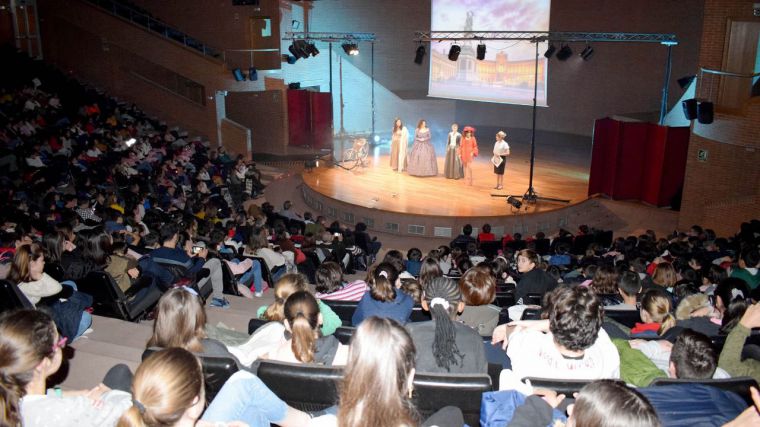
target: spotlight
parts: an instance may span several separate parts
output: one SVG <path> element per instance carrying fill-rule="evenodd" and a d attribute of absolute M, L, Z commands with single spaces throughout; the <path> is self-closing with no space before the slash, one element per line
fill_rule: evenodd
<path fill-rule="evenodd" d="M 379 143 L 380 141 L 380 136 L 375 134 L 373 139 L 375 143 Z"/>
<path fill-rule="evenodd" d="M 486 55 L 486 45 L 484 44 L 480 44 L 477 46 L 476 57 L 479 60 L 484 60 Z"/>
<path fill-rule="evenodd" d="M 714 106 L 712 102 L 703 101 L 698 104 L 697 109 L 697 118 L 699 123 L 704 124 L 712 124 L 714 117 Z"/>
<path fill-rule="evenodd" d="M 682 102 L 682 106 L 685 116 L 687 120 L 693 120 L 697 118 L 697 113 L 698 103 L 696 99 L 689 99 Z"/>
<path fill-rule="evenodd" d="M 248 77 L 250 81 L 257 81 L 258 79 L 257 71 L 255 67 L 250 67 L 249 69 L 249 73 Z"/>
<path fill-rule="evenodd" d="M 556 53 L 556 58 L 561 61 L 565 61 L 572 56 L 573 51 L 572 50 L 568 45 L 563 45 L 560 50 Z"/>
<path fill-rule="evenodd" d="M 589 45 L 587 45 L 584 49 L 579 55 L 584 61 L 587 61 L 593 56 L 594 52 L 594 48 Z"/>
<path fill-rule="evenodd" d="M 554 54 L 556 50 L 556 46 L 554 44 L 550 44 L 546 51 L 545 51 L 544 55 L 548 60 Z"/>
<path fill-rule="evenodd" d="M 288 49 L 291 54 L 298 59 L 301 58 L 305 59 L 309 57 L 308 48 L 307 43 L 303 40 L 294 40 Z"/>
<path fill-rule="evenodd" d="M 690 76 L 686 76 L 679 79 L 677 81 L 681 89 L 686 89 L 696 78 L 695 74 Z"/>
<path fill-rule="evenodd" d="M 420 66 L 423 62 L 426 52 L 425 45 L 421 45 L 417 48 L 416 52 L 414 62 Z"/>
<path fill-rule="evenodd" d="M 241 70 L 240 68 L 237 68 L 232 71 L 234 79 L 239 82 L 245 80 L 245 76 Z"/>
<path fill-rule="evenodd" d="M 320 52 L 318 48 L 316 47 L 314 43 L 310 43 L 309 46 L 310 53 L 312 57 L 315 57 L 320 54 Z"/>
<path fill-rule="evenodd" d="M 358 45 L 354 43 L 345 43 L 341 45 L 345 53 L 348 55 L 354 56 L 359 54 L 359 52 Z"/>
<path fill-rule="evenodd" d="M 510 205 L 514 208 L 519 210 L 522 206 L 523 203 L 517 198 L 513 196 L 509 196 L 506 201 Z"/>
<path fill-rule="evenodd" d="M 461 51 L 461 47 L 459 45 L 453 44 L 450 49 L 449 53 L 448 54 L 448 59 L 452 61 L 457 61 Z"/>

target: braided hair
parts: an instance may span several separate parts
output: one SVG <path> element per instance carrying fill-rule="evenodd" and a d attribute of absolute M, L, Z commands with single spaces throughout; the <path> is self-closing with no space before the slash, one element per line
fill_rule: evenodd
<path fill-rule="evenodd" d="M 456 282 L 444 277 L 438 277 L 431 280 L 424 288 L 424 299 L 429 307 L 430 312 L 435 325 L 435 333 L 432 350 L 438 367 L 450 370 L 451 365 L 461 365 L 465 355 L 458 349 L 456 342 L 456 329 L 451 317 L 456 315 L 458 305 L 462 300 L 461 292 Z"/>

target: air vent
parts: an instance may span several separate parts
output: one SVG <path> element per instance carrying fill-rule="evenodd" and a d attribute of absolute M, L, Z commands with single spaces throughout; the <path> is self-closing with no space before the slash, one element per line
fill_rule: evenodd
<path fill-rule="evenodd" d="M 342 216 L 342 220 L 347 223 L 353 224 L 355 222 L 353 213 L 344 212 Z"/>
<path fill-rule="evenodd" d="M 434 227 L 434 237 L 444 237 L 451 238 L 452 236 L 452 228 L 448 227 Z"/>
<path fill-rule="evenodd" d="M 327 214 L 328 216 L 333 218 L 337 218 L 337 212 L 336 208 L 332 207 L 328 207 L 327 210 Z"/>
<path fill-rule="evenodd" d="M 389 232 L 399 233 L 399 224 L 395 223 L 386 223 L 385 226 L 385 230 Z"/>
<path fill-rule="evenodd" d="M 374 219 L 365 217 L 361 219 L 367 226 L 370 229 L 374 229 L 375 223 L 374 224 Z"/>
<path fill-rule="evenodd" d="M 408 225 L 408 234 L 420 235 L 424 235 L 425 233 L 425 226 L 419 225 Z"/>

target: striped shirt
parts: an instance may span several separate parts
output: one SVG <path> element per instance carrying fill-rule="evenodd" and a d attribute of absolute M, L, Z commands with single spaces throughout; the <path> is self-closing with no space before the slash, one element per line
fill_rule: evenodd
<path fill-rule="evenodd" d="M 317 299 L 324 300 L 357 301 L 359 301 L 365 293 L 368 287 L 366 283 L 362 280 L 358 280 L 353 282 L 346 284 L 341 288 L 331 293 L 323 293 L 317 292 L 315 296 Z"/>

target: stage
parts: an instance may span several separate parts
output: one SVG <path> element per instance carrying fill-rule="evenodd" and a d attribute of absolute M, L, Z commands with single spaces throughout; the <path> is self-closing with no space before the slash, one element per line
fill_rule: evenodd
<path fill-rule="evenodd" d="M 439 154 L 438 159 L 439 175 L 435 177 L 413 177 L 404 172 L 395 172 L 391 169 L 387 147 L 383 145 L 370 150 L 366 166 L 353 167 L 354 163 L 343 163 L 341 167 L 320 162 L 320 167 L 304 172 L 302 176 L 304 183 L 314 193 L 349 205 L 392 213 L 446 217 L 493 217 L 513 214 L 546 212 L 563 208 L 567 204 L 541 201 L 534 205 L 525 204 L 519 212 L 507 204 L 505 198 L 491 195 L 523 195 L 528 188 L 530 167 L 529 144 L 512 142 L 511 146 L 513 155 L 508 159 L 503 190 L 495 190 L 496 180 L 490 160 L 491 143 L 481 149 L 481 154 L 476 160 L 473 170 L 473 186 L 468 186 L 464 179 L 457 180 L 447 179 L 443 176 L 444 157 Z M 542 146 L 543 152 L 536 158 L 533 185 L 539 196 L 569 200 L 572 205 L 587 199 L 590 156 L 587 155 L 589 148 L 584 144 L 547 143 Z M 442 147 L 436 147 L 437 154 L 443 151 Z"/>

